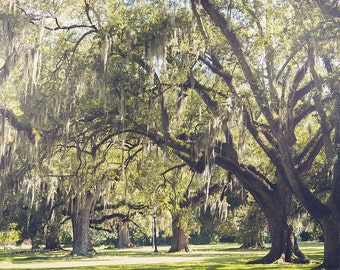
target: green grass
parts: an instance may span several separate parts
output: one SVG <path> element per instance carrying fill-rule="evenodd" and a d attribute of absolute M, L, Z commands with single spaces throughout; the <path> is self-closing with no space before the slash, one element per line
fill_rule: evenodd
<path fill-rule="evenodd" d="M 272 264 L 268 265 L 258 264 L 247 264 L 247 262 L 254 260 L 259 259 L 268 253 L 268 249 L 264 250 L 243 250 L 237 249 L 238 245 L 232 244 L 196 245 L 189 246 L 193 250 L 189 253 L 179 253 L 171 254 L 167 253 L 168 247 L 160 247 L 158 253 L 154 253 L 151 247 L 136 248 L 130 249 L 109 249 L 97 248 L 98 255 L 91 257 L 80 257 L 70 256 L 68 252 L 55 252 L 40 254 L 14 254 L 2 251 L 0 254 L 0 268 L 23 269 L 33 268 L 40 269 L 70 269 L 170 269 L 190 269 L 194 270 L 199 269 L 271 269 L 311 269 L 321 262 L 323 257 L 323 247 L 322 243 L 301 243 L 300 248 L 313 262 L 313 264 L 302 265 L 286 264 Z M 109 264 L 112 262 L 119 262 L 124 261 L 124 264 Z M 185 260 L 180 262 L 169 262 L 169 260 Z M 75 266 L 81 264 L 85 266 Z M 152 263 L 153 261 L 158 263 Z"/>

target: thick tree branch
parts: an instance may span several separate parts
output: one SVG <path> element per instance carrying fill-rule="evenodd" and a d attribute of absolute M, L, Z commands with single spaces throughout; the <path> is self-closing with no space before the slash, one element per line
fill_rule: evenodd
<path fill-rule="evenodd" d="M 128 203 L 124 200 L 116 204 L 103 205 L 99 205 L 95 206 L 94 210 L 96 211 L 109 210 L 115 210 L 123 206 L 127 206 L 129 209 L 136 210 L 141 210 L 146 208 L 147 206 L 143 204 L 136 204 Z"/>
<path fill-rule="evenodd" d="M 308 186 L 306 186 L 294 163 L 291 151 L 289 151 L 289 143 L 287 143 L 284 137 L 281 137 L 279 141 L 278 140 L 281 156 L 281 163 L 284 168 L 284 174 L 287 178 L 292 189 L 296 195 L 298 199 L 306 208 L 311 214 L 315 218 L 320 220 L 323 216 L 324 217 L 330 213 L 330 209 L 324 204 L 316 197 L 312 193 Z"/>
<path fill-rule="evenodd" d="M 232 78 L 233 80 L 231 73 L 225 70 L 222 65 L 214 54 L 210 54 L 210 56 L 204 57 L 199 57 L 200 60 L 211 69 L 211 71 L 220 76 L 225 82 L 229 88 L 229 89 L 233 95 L 238 96 L 235 85 L 234 84 Z"/>
<path fill-rule="evenodd" d="M 331 130 L 329 121 L 325 111 L 324 110 L 321 97 L 323 91 L 321 78 L 320 78 L 315 69 L 315 60 L 314 49 L 315 48 L 311 47 L 308 50 L 308 58 L 310 67 L 310 71 L 314 80 L 316 85 L 317 91 L 313 96 L 315 105 L 320 118 L 321 118 L 320 124 L 322 129 L 323 134 L 323 138 L 325 150 L 328 160 L 331 160 L 333 156 L 333 153 L 331 140 L 329 136 L 330 134 L 330 130 Z"/>
<path fill-rule="evenodd" d="M 248 113 L 245 112 L 244 115 L 245 122 L 247 126 L 247 128 L 257 142 L 265 152 L 274 164 L 280 168 L 280 157 L 277 151 L 277 143 L 275 139 L 272 136 L 270 132 L 268 132 L 266 128 L 260 125 L 256 125 L 252 122 L 250 117 Z"/>
<path fill-rule="evenodd" d="M 193 209 L 200 204 L 206 199 L 207 195 L 213 195 L 217 194 L 223 190 L 224 189 L 224 185 L 220 183 L 218 183 L 209 187 L 207 193 L 207 187 L 205 186 L 201 188 L 200 192 L 196 195 L 190 198 L 186 198 L 188 199 L 186 201 L 182 201 L 180 202 L 180 206 L 181 208 L 185 208 L 192 207 L 192 209 Z"/>
<path fill-rule="evenodd" d="M 259 177 L 248 170 L 245 166 L 241 166 L 222 156 L 217 155 L 215 159 L 215 163 L 222 168 L 234 174 L 239 180 L 242 184 L 244 188 L 248 190 L 255 198 L 259 195 L 265 197 L 269 200 L 272 195 L 272 190 L 271 185 L 273 184 L 268 185 L 267 181 L 262 181 Z"/>
<path fill-rule="evenodd" d="M 267 98 L 261 89 L 260 85 L 249 64 L 242 49 L 242 46 L 238 39 L 237 35 L 232 28 L 231 24 L 216 8 L 209 0 L 191 0 L 194 5 L 200 3 L 214 24 L 220 29 L 224 36 L 228 41 L 230 45 L 232 50 L 237 58 L 240 66 L 243 72 L 244 76 L 247 81 L 262 112 L 275 133 L 279 133 L 278 122 L 275 118 L 269 108 L 269 104 Z"/>
<path fill-rule="evenodd" d="M 299 173 L 300 174 L 305 172 L 309 170 L 311 167 L 316 157 L 320 152 L 323 146 L 323 139 L 320 131 L 314 137 L 313 139 L 309 141 L 301 153 L 296 157 L 294 161 L 297 163 L 297 169 Z"/>
<path fill-rule="evenodd" d="M 271 44 L 273 43 L 269 36 L 266 36 L 265 32 L 264 31 L 259 18 L 257 14 L 254 10 L 250 9 L 248 4 L 247 4 L 245 0 L 242 0 L 243 4 L 245 8 L 254 20 L 257 26 L 260 35 L 263 40 L 265 40 L 264 46 L 265 54 L 266 67 L 268 83 L 269 87 L 269 95 L 271 100 L 271 104 L 273 104 L 272 108 L 274 109 L 276 113 L 279 113 L 279 101 L 277 93 L 277 89 L 274 71 L 275 70 L 274 65 L 274 49 L 272 45 Z"/>
<path fill-rule="evenodd" d="M 37 135 L 36 131 L 33 130 L 31 126 L 27 124 L 21 123 L 15 114 L 10 110 L 6 108 L 0 107 L 0 113 L 3 120 L 6 119 L 13 128 L 20 132 L 20 131 L 24 131 L 26 134 L 29 140 L 33 143 L 37 143 Z"/>
<path fill-rule="evenodd" d="M 106 215 L 105 215 L 99 219 L 94 219 L 90 220 L 90 224 L 101 224 L 106 221 L 109 220 L 116 218 L 118 218 L 122 220 L 128 220 L 128 216 L 124 214 L 118 213 L 112 213 L 114 214 Z"/>
<path fill-rule="evenodd" d="M 154 75 L 154 79 L 158 92 L 158 93 L 160 100 L 161 111 L 162 121 L 162 127 L 165 141 L 166 140 L 168 140 L 170 135 L 170 124 L 169 115 L 166 103 L 165 96 L 165 90 L 164 90 L 160 79 L 157 73 L 155 71 Z"/>

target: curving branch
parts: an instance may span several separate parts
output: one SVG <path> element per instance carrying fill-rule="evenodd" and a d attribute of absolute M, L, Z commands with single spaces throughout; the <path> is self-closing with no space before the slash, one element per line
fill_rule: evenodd
<path fill-rule="evenodd" d="M 329 123 L 327 115 L 324 109 L 321 97 L 322 95 L 323 89 L 322 84 L 322 80 L 317 72 L 315 68 L 315 61 L 316 63 L 314 47 L 313 49 L 312 45 L 308 50 L 308 59 L 310 67 L 310 71 L 314 81 L 315 81 L 316 87 L 317 92 L 314 94 L 313 98 L 318 114 L 321 119 L 320 125 L 321 125 L 323 135 L 323 139 L 325 150 L 328 160 L 331 160 L 333 156 L 333 152 L 331 139 L 330 137 L 331 123 Z"/>
<path fill-rule="evenodd" d="M 223 184 L 219 183 L 218 183 L 211 186 L 207 189 L 207 186 L 202 187 L 199 193 L 196 195 L 190 198 L 186 198 L 186 200 L 180 202 L 180 207 L 182 208 L 186 207 L 191 207 L 193 208 L 197 206 L 201 203 L 205 201 L 207 197 L 207 195 L 213 195 L 217 194 L 222 191 L 225 187 Z"/>
<path fill-rule="evenodd" d="M 14 112 L 6 108 L 0 107 L 0 113 L 2 117 L 3 121 L 4 119 L 8 119 L 7 120 L 11 126 L 19 132 L 21 131 L 25 132 L 25 133 L 30 141 L 33 143 L 37 143 L 38 139 L 37 138 L 37 132 L 33 130 L 31 126 L 27 124 L 25 124 L 19 121 L 18 117 L 14 114 Z M 3 123 L 3 129 L 4 127 L 4 121 Z"/>
<path fill-rule="evenodd" d="M 275 106 L 272 106 L 276 113 L 279 113 L 279 99 L 277 95 L 276 87 L 276 83 L 274 71 L 275 70 L 274 66 L 274 58 L 275 52 L 271 41 L 266 41 L 264 44 L 265 58 L 266 64 L 266 68 L 269 86 L 269 95 L 271 100 L 271 104 L 275 104 Z M 268 39 L 262 26 L 259 18 L 254 10 L 250 9 L 245 0 L 241 1 L 243 2 L 245 8 L 253 19 L 254 19 L 255 23 L 256 24 L 259 31 L 260 37 L 264 40 Z"/>
<path fill-rule="evenodd" d="M 90 224 L 92 225 L 95 224 L 101 224 L 106 221 L 109 220 L 116 218 L 118 218 L 122 220 L 127 220 L 129 219 L 127 215 L 119 213 L 112 213 L 114 214 L 106 215 L 104 216 L 99 219 L 94 219 L 90 220 Z"/>
<path fill-rule="evenodd" d="M 320 152 L 323 146 L 323 140 L 322 135 L 318 134 L 317 134 L 306 146 L 302 152 L 297 158 L 297 161 L 301 160 L 300 162 L 296 162 L 298 163 L 297 170 L 300 174 L 310 170 L 316 157 Z M 304 160 L 301 159 L 305 158 L 304 159 Z"/>
<path fill-rule="evenodd" d="M 204 64 L 208 66 L 210 70 L 221 77 L 225 82 L 229 88 L 229 89 L 233 95 L 238 96 L 235 85 L 234 86 L 232 74 L 224 69 L 222 65 L 219 61 L 215 55 L 211 54 L 208 56 L 204 57 L 200 56 L 199 58 Z"/>
<path fill-rule="evenodd" d="M 222 33 L 229 43 L 233 52 L 237 58 L 240 66 L 243 72 L 245 78 L 263 114 L 275 133 L 279 133 L 279 127 L 276 119 L 270 110 L 269 103 L 266 97 L 261 90 L 261 86 L 250 65 L 248 61 L 242 48 L 242 46 L 236 33 L 232 28 L 232 25 L 229 18 L 225 18 L 209 0 L 191 0 L 193 5 L 200 3 L 214 24 L 220 29 Z"/>

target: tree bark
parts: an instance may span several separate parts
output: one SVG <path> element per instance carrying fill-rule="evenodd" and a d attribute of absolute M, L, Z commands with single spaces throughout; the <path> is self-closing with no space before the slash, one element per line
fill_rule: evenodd
<path fill-rule="evenodd" d="M 251 262 L 252 263 L 271 263 L 280 260 L 287 262 L 308 262 L 308 260 L 303 253 L 299 249 L 293 229 L 293 225 L 290 216 L 290 211 L 292 195 L 292 191 L 287 187 L 285 181 L 279 180 L 277 187 L 272 193 L 270 201 L 267 201 L 266 196 L 253 196 L 260 206 L 264 213 L 268 222 L 268 226 L 271 238 L 271 245 L 270 252 L 262 259 Z"/>
<path fill-rule="evenodd" d="M 256 207 L 255 206 L 250 204 L 247 209 L 247 213 L 245 217 L 243 218 L 244 220 L 245 221 L 240 223 L 240 233 L 242 237 L 242 244 L 241 248 L 245 248 L 246 249 L 250 248 L 254 249 L 261 248 L 265 245 L 263 245 L 262 232 L 265 226 L 264 219 L 265 221 L 265 217 L 263 217 L 263 213 L 260 208 Z"/>
<path fill-rule="evenodd" d="M 263 246 L 263 242 L 260 235 L 259 236 L 258 232 L 252 233 L 252 232 L 248 234 L 247 235 L 247 236 L 243 238 L 243 242 L 241 248 L 248 249 L 253 249 L 262 248 Z"/>
<path fill-rule="evenodd" d="M 61 249 L 61 247 L 59 239 L 59 224 L 52 224 L 54 225 L 49 225 L 47 229 L 46 242 L 46 244 L 45 249 L 50 250 L 57 250 Z"/>
<path fill-rule="evenodd" d="M 287 144 L 282 139 L 280 146 L 283 159 L 284 168 L 287 176 L 287 180 L 292 187 L 297 198 L 309 212 L 321 225 L 324 235 L 324 260 L 319 269 L 340 269 L 340 158 L 340 152 L 337 153 L 337 157 L 333 166 L 332 190 L 329 199 L 326 203 L 322 203 L 318 198 L 311 193 L 308 186 L 304 184 L 302 178 L 295 169 L 291 157 L 283 150 L 287 148 Z M 340 145 L 340 142 L 335 144 Z"/>
<path fill-rule="evenodd" d="M 332 187 L 333 192 L 328 203 L 330 211 L 330 213 L 323 218 L 320 219 L 320 223 L 322 227 L 324 236 L 324 260 L 320 268 L 331 269 L 340 269 L 340 116 L 338 112 L 336 141 L 338 148 L 337 157 L 334 163 L 332 174 L 333 176 L 332 183 L 333 189 Z M 338 99 L 338 104 L 340 104 Z"/>
<path fill-rule="evenodd" d="M 183 250 L 187 252 L 189 252 L 188 241 L 188 236 L 187 236 L 185 231 L 180 225 L 180 219 L 178 216 L 174 218 L 172 222 L 172 230 L 173 234 L 171 246 L 169 252 L 178 252 Z"/>
<path fill-rule="evenodd" d="M 318 269 L 336 270 L 340 270 L 340 221 L 335 215 L 331 215 L 330 217 L 326 219 L 321 221 L 321 225 L 323 230 L 324 238 L 324 259 L 322 265 Z"/>
<path fill-rule="evenodd" d="M 128 224 L 127 222 L 123 222 L 123 223 L 118 225 L 118 248 L 126 248 L 130 246 L 131 246 L 130 238 L 129 235 Z"/>
<path fill-rule="evenodd" d="M 299 249 L 290 219 L 289 215 L 286 215 L 284 209 L 283 211 L 277 208 L 277 212 L 273 212 L 267 217 L 269 230 L 271 237 L 271 248 L 269 253 L 263 258 L 255 262 L 258 263 L 271 263 L 280 260 L 287 262 L 297 262 L 301 263 L 304 262 L 308 262 L 308 260 L 303 253 Z M 280 205 L 284 207 L 284 205 Z"/>
<path fill-rule="evenodd" d="M 93 195 L 88 194 L 87 199 L 84 200 L 83 203 L 77 202 L 82 200 L 75 198 L 73 201 L 73 212 L 71 216 L 73 233 L 73 249 L 71 254 L 75 254 L 81 256 L 87 256 L 89 253 L 94 251 L 91 240 L 90 235 L 90 219 L 93 200 Z"/>

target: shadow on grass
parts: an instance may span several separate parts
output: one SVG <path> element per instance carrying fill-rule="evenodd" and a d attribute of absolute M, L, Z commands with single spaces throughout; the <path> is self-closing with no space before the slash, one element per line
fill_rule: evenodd
<path fill-rule="evenodd" d="M 322 244 L 314 245 L 315 244 L 301 246 L 303 251 L 308 257 L 312 259 L 312 264 L 271 264 L 267 265 L 263 264 L 246 264 L 250 261 L 259 259 L 268 253 L 268 249 L 252 250 L 247 250 L 224 244 L 218 244 L 216 245 L 192 246 L 192 252 L 188 253 L 175 253 L 169 254 L 166 247 L 160 249 L 158 253 L 154 253 L 150 248 L 119 249 L 98 249 L 98 253 L 93 258 L 89 257 L 79 257 L 70 255 L 68 251 L 54 252 L 42 254 L 12 255 L 3 256 L 3 253 L 0 257 L 5 260 L 21 266 L 21 270 L 27 264 L 27 268 L 44 269 L 38 266 L 46 263 L 50 265 L 49 269 L 97 269 L 101 270 L 106 269 L 123 269 L 127 270 L 132 269 L 144 270 L 151 269 L 183 269 L 196 270 L 200 269 L 223 270 L 239 269 L 240 270 L 257 269 L 261 270 L 274 269 L 310 269 L 319 265 L 315 262 L 321 262 L 323 258 L 323 249 Z M 166 258 L 183 258 L 183 262 L 171 262 Z M 140 264 L 129 264 L 134 259 L 140 260 Z M 120 258 L 124 258 L 124 264 L 119 264 Z M 82 262 L 90 263 L 90 265 L 80 266 Z M 164 262 L 159 262 L 160 258 L 164 258 Z M 143 260 L 144 258 L 149 260 Z"/>

